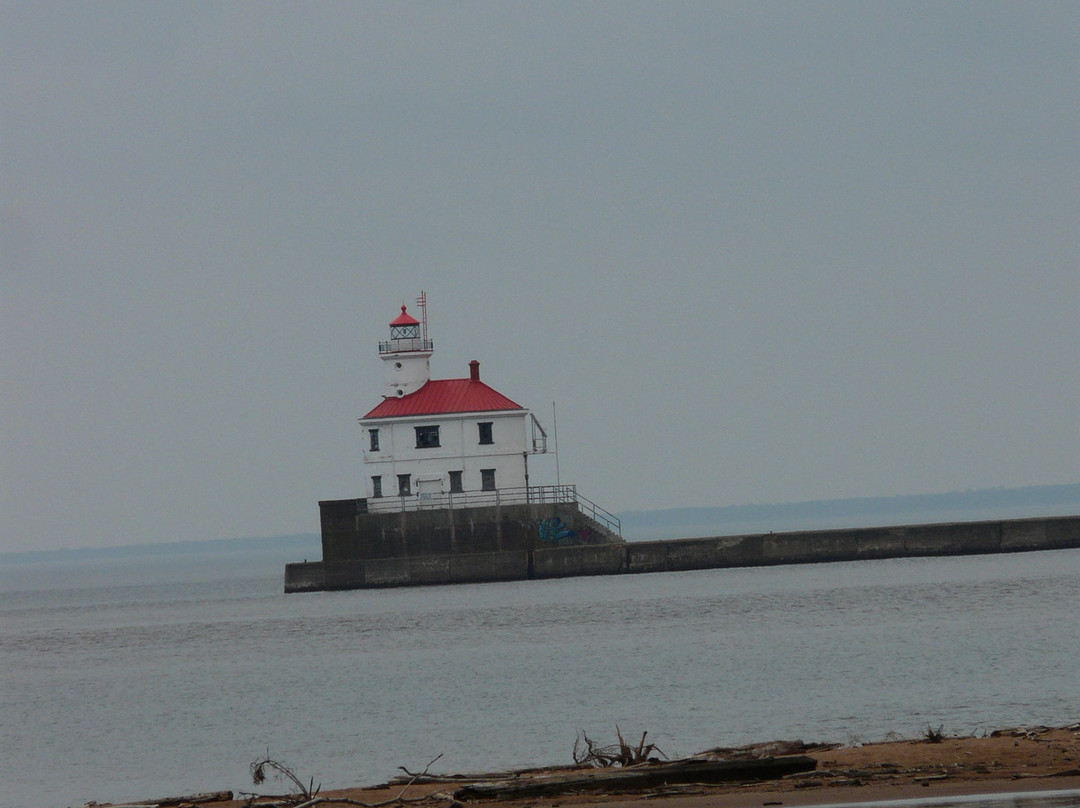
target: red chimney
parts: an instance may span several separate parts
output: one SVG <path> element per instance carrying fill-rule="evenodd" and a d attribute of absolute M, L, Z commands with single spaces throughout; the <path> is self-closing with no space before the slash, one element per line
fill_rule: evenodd
<path fill-rule="evenodd" d="M 478 360 L 473 360 L 469 362 L 470 372 L 470 381 L 480 381 L 479 366 L 480 364 Z"/>

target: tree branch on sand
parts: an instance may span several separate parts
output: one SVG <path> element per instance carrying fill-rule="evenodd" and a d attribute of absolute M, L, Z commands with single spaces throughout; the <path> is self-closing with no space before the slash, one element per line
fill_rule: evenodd
<path fill-rule="evenodd" d="M 431 765 L 441 758 L 441 754 L 430 760 L 421 773 L 416 773 L 395 797 L 376 802 L 369 802 L 341 797 L 318 796 L 321 786 L 313 788 L 313 778 L 309 780 L 309 784 L 305 787 L 302 780 L 287 766 L 278 761 L 269 758 L 268 754 L 264 758 L 254 761 L 250 767 L 253 783 L 258 786 L 266 781 L 268 772 L 273 779 L 290 781 L 298 792 L 285 797 L 267 798 L 251 793 L 247 808 L 308 808 L 321 804 L 339 804 L 353 806 L 360 808 L 384 808 L 388 806 L 427 801 L 434 799 L 446 799 L 456 803 L 451 795 L 440 793 L 429 794 L 416 797 L 405 797 L 406 791 L 419 779 L 426 776 Z"/>
<path fill-rule="evenodd" d="M 605 746 L 598 746 L 583 730 L 579 730 L 574 744 L 573 757 L 576 764 L 602 768 L 617 766 L 627 767 L 642 764 L 654 759 L 654 753 L 666 758 L 667 756 L 652 743 L 646 744 L 647 731 L 642 733 L 641 739 L 636 746 L 632 746 L 625 741 L 617 724 L 616 728 L 617 744 Z"/>
<path fill-rule="evenodd" d="M 303 783 L 291 769 L 286 765 L 269 757 L 269 750 L 266 755 L 262 758 L 252 762 L 249 767 L 254 785 L 262 785 L 269 775 L 274 780 L 286 780 L 292 783 L 298 791 L 296 796 L 298 802 L 306 802 L 312 800 L 321 789 L 321 785 L 314 787 L 313 778 L 309 779 L 309 784 L 305 787 Z"/>
<path fill-rule="evenodd" d="M 924 740 L 928 743 L 942 743 L 945 737 L 943 724 L 939 725 L 935 730 L 928 723 L 926 731 L 924 734 Z"/>

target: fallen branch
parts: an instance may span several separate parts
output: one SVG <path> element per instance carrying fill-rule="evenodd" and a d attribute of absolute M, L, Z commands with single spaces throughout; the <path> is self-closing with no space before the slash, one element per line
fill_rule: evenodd
<path fill-rule="evenodd" d="M 112 808 L 170 808 L 184 804 L 196 805 L 201 804 L 228 801 L 233 799 L 233 793 L 229 791 L 219 791 L 148 800 L 144 800 L 134 803 L 127 803 L 117 804 Z"/>
<path fill-rule="evenodd" d="M 421 777 L 426 775 L 431 765 L 441 758 L 441 753 L 429 762 L 423 771 L 414 775 L 395 797 L 373 803 L 341 797 L 313 796 L 305 801 L 290 808 L 311 808 L 316 805 L 325 804 L 341 804 L 353 806 L 360 808 L 383 808 L 387 806 L 421 802 L 432 799 L 433 795 L 426 795 L 408 798 L 404 796 L 406 791 Z M 452 796 L 438 793 L 438 797 L 456 802 Z M 250 808 L 260 808 L 257 805 Z"/>
<path fill-rule="evenodd" d="M 638 765 L 652 760 L 654 752 L 666 758 L 663 752 L 658 749 L 655 744 L 646 744 L 647 731 L 643 733 L 636 747 L 630 746 L 624 739 L 617 724 L 616 726 L 617 744 L 600 747 L 581 729 L 575 741 L 573 755 L 576 764 L 602 768 L 620 766 L 625 767 Z"/>
<path fill-rule="evenodd" d="M 312 777 L 306 787 L 289 767 L 278 761 L 269 758 L 269 752 L 265 757 L 250 763 L 250 768 L 253 784 L 260 785 L 266 781 L 268 774 L 275 780 L 285 779 L 293 783 L 299 793 L 296 799 L 310 802 L 318 793 L 321 789 L 321 784 L 315 788 Z"/>
<path fill-rule="evenodd" d="M 317 797 L 308 802 L 294 806 L 290 808 L 309 808 L 316 805 L 335 805 L 340 804 L 354 806 L 361 808 L 384 808 L 391 805 L 400 805 L 425 802 L 434 799 L 444 799 L 456 803 L 456 799 L 451 795 L 441 792 L 436 792 L 431 794 L 414 797 L 403 797 L 399 796 L 376 802 L 367 802 L 350 798 L 323 796 Z M 259 808 L 258 803 L 252 808 Z"/>
<path fill-rule="evenodd" d="M 779 757 L 821 751 L 825 751 L 839 748 L 840 744 L 806 743 L 801 740 L 777 740 L 768 742 L 757 743 L 735 747 L 716 747 L 696 753 L 693 757 L 716 760 L 754 759 L 768 757 Z"/>
<path fill-rule="evenodd" d="M 640 766 L 632 769 L 582 770 L 558 776 L 541 777 L 497 783 L 467 785 L 456 791 L 454 797 L 459 800 L 501 800 L 551 796 L 580 791 L 624 791 L 650 789 L 677 784 L 690 784 L 777 779 L 794 773 L 813 770 L 817 764 L 815 759 L 805 756 L 786 757 L 731 761 L 707 761 L 693 758 L 676 762 Z"/>
<path fill-rule="evenodd" d="M 549 772 L 561 772 L 566 770 L 567 766 L 563 765 L 557 765 L 546 767 L 529 767 L 520 769 L 482 772 L 468 772 L 449 774 L 432 774 L 414 773 L 402 766 L 397 767 L 407 776 L 394 776 L 385 786 L 395 786 L 410 782 L 420 785 L 425 784 L 442 784 L 465 783 L 495 781 Z"/>

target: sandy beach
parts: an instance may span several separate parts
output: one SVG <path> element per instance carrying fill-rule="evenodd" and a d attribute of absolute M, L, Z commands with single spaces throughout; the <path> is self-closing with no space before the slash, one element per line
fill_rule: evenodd
<path fill-rule="evenodd" d="M 600 771 L 591 767 L 551 768 L 481 774 L 455 774 L 438 771 L 437 761 L 423 778 L 407 774 L 381 785 L 323 790 L 307 798 L 288 782 L 270 778 L 251 794 L 190 796 L 190 800 L 146 800 L 139 805 L 197 804 L 211 808 L 244 808 L 313 805 L 391 806 L 395 804 L 497 806 L 504 808 L 568 808 L 580 805 L 602 805 L 614 808 L 698 808 L 702 806 L 805 806 L 963 795 L 1080 790 L 1080 724 L 1054 728 L 1038 727 L 1000 730 L 978 737 L 929 739 L 929 727 L 927 737 L 853 746 L 809 745 L 796 741 L 775 741 L 732 750 L 708 750 L 693 759 L 799 759 L 813 768 L 771 780 L 742 779 L 721 783 L 680 782 L 639 788 L 628 786 L 577 788 L 571 783 L 558 793 L 536 796 L 476 797 L 468 793 L 470 784 L 507 784 L 508 788 L 539 782 L 548 783 Z M 639 767 L 603 769 L 604 772 L 635 771 L 659 764 L 643 764 Z M 294 773 L 304 783 L 303 772 Z"/>

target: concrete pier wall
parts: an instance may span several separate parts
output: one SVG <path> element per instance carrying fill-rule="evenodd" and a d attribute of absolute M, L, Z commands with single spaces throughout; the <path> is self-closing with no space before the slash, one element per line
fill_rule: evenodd
<path fill-rule="evenodd" d="M 542 548 L 532 551 L 532 578 L 574 577 L 588 575 L 622 574 L 625 570 L 627 544 L 606 544 L 568 547 Z"/>
<path fill-rule="evenodd" d="M 328 564 L 373 559 L 518 552 L 522 553 L 547 546 L 608 543 L 613 537 L 571 503 L 516 504 L 452 509 L 438 509 L 367 513 L 365 499 L 320 501 L 323 559 Z"/>
<path fill-rule="evenodd" d="M 303 562 L 286 564 L 285 575 L 285 592 L 302 592 L 321 591 L 327 589 L 324 567 L 323 562 Z"/>
<path fill-rule="evenodd" d="M 355 542 L 351 553 L 342 545 L 341 532 L 331 531 L 329 544 L 324 520 L 324 561 L 286 566 L 285 592 L 534 579 L 613 574 L 626 574 L 786 564 L 814 563 L 919 556 L 937 556 L 1080 548 L 1080 516 L 836 530 L 569 546 L 544 546 L 536 540 L 535 513 L 514 514 L 499 527 L 476 517 L 456 525 L 453 537 L 446 538 L 446 513 L 419 527 L 410 512 L 411 524 L 397 533 L 392 523 L 385 534 L 371 532 L 365 551 L 383 555 L 363 557 Z M 486 515 L 486 519 L 506 519 L 503 513 Z M 569 513 L 541 518 L 573 518 Z M 431 536 L 422 535 L 425 529 L 434 530 Z"/>

